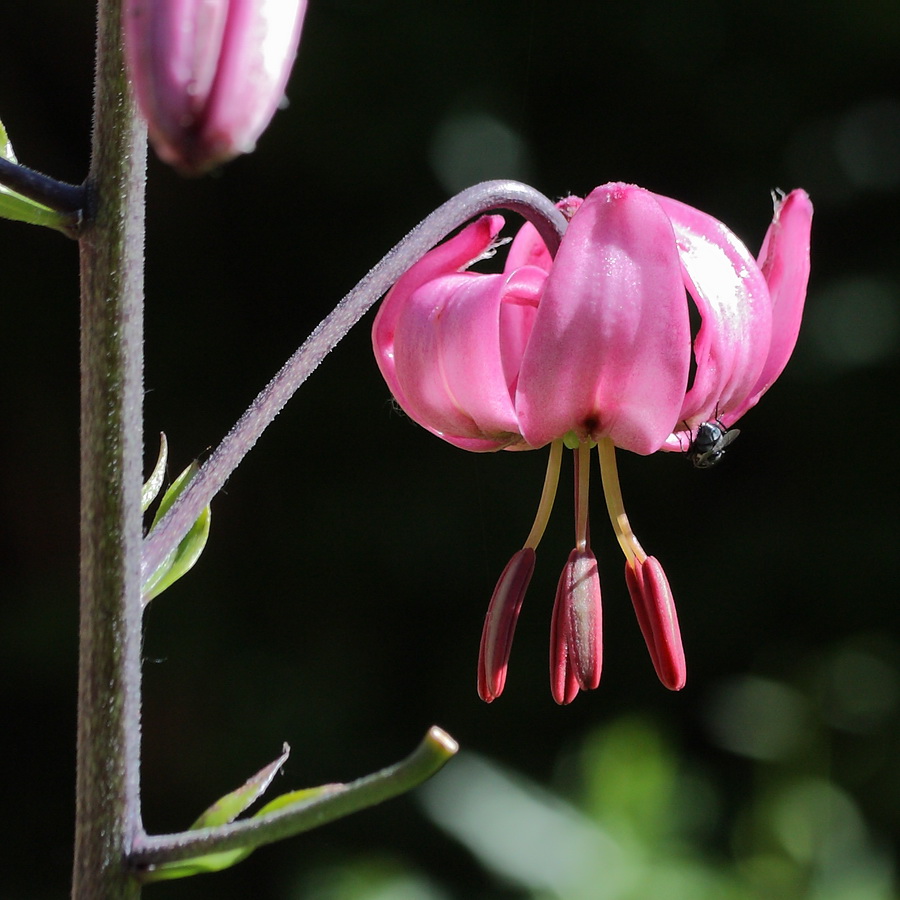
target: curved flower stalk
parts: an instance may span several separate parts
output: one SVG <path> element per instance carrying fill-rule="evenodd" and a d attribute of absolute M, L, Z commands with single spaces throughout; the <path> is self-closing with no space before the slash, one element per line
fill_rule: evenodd
<path fill-rule="evenodd" d="M 478 692 L 488 702 L 502 693 L 515 626 L 555 492 L 563 446 L 576 455 L 576 542 L 558 585 L 551 630 L 551 689 L 556 702 L 565 703 L 599 683 L 602 656 L 600 590 L 596 561 L 590 549 L 587 511 L 590 450 L 597 446 L 608 513 L 626 558 L 626 581 L 657 675 L 670 690 L 683 688 L 687 672 L 672 594 L 660 563 L 642 550 L 625 515 L 615 464 L 615 447 L 646 455 L 661 449 L 686 449 L 697 426 L 715 417 L 728 426 L 757 402 L 786 364 L 796 341 L 808 278 L 811 205 L 803 190 L 779 199 L 758 263 L 727 227 L 696 209 L 628 184 L 606 184 L 584 199 L 568 198 L 558 205 L 570 222 L 554 260 L 532 226 L 525 224 L 512 242 L 502 274 L 479 274 L 467 268 L 493 251 L 504 219 L 487 215 L 429 253 L 403 276 L 384 300 L 372 329 L 378 365 L 398 403 L 414 420 L 448 442 L 472 451 L 523 450 L 552 445 L 548 474 L 535 524 L 525 543 L 501 575 L 486 616 L 479 661 Z M 691 303 L 702 321 L 695 336 L 690 330 Z"/>
<path fill-rule="evenodd" d="M 296 54 L 307 0 L 124 0 L 124 36 L 128 66 L 141 112 L 147 121 L 150 140 L 161 159 L 187 174 L 200 174 L 242 153 L 251 152 L 283 98 L 285 86 Z"/>
<path fill-rule="evenodd" d="M 291 397 L 344 336 L 414 263 L 428 253 L 435 244 L 468 220 L 489 210 L 500 208 L 514 211 L 533 223 L 545 241 L 555 249 L 567 225 L 565 218 L 549 199 L 528 185 L 509 180 L 492 180 L 471 186 L 448 200 L 419 223 L 381 259 L 316 327 L 257 396 L 147 536 L 142 545 L 141 572 L 145 582 L 188 534 L 213 498 Z"/>

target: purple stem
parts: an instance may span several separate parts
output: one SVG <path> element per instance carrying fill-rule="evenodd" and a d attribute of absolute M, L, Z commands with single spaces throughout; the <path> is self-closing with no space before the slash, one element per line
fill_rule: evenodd
<path fill-rule="evenodd" d="M 185 536 L 203 509 L 208 504 L 293 394 L 348 331 L 401 276 L 432 247 L 464 222 L 489 210 L 503 208 L 518 213 L 533 223 L 550 251 L 554 254 L 566 227 L 566 220 L 549 199 L 531 187 L 514 181 L 498 180 L 478 184 L 453 197 L 428 216 L 396 245 L 340 302 L 316 328 L 257 397 L 194 477 L 187 488 L 144 541 L 142 556 L 142 577 L 145 581 Z"/>
<path fill-rule="evenodd" d="M 128 862 L 138 874 L 147 873 L 145 880 L 152 882 L 154 869 L 164 864 L 237 849 L 251 849 L 308 831 L 411 790 L 436 773 L 459 750 L 456 741 L 439 727 L 433 725 L 415 751 L 400 762 L 350 783 L 325 785 L 321 793 L 304 802 L 296 802 L 271 812 L 235 821 L 225 825 L 201 828 L 168 835 L 140 835 L 136 840 Z"/>
<path fill-rule="evenodd" d="M 29 168 L 0 157 L 0 183 L 23 196 L 36 201 L 56 211 L 63 213 L 78 213 L 85 207 L 86 191 L 84 186 L 74 185 L 59 181 Z"/>
<path fill-rule="evenodd" d="M 121 3 L 117 0 L 98 2 L 94 126 L 87 196 L 91 202 L 80 237 L 82 313 L 81 326 L 81 567 L 77 766 L 72 900 L 137 900 L 141 887 L 126 865 L 128 852 L 142 830 L 139 795 L 141 664 L 141 516 L 144 188 L 147 131 L 136 115 L 124 70 L 121 48 Z"/>

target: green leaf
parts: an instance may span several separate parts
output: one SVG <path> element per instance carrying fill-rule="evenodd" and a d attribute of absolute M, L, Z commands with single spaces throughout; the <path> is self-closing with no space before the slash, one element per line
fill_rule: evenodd
<path fill-rule="evenodd" d="M 143 883 L 178 878 L 225 869 L 246 858 L 255 848 L 320 826 L 341 817 L 384 801 L 417 786 L 441 768 L 459 750 L 456 741 L 441 728 L 433 726 L 411 756 L 391 766 L 347 784 L 327 784 L 314 788 L 290 792 L 276 798 L 251 817 L 229 822 L 228 817 L 247 797 L 232 802 L 228 795 L 208 810 L 195 824 L 224 823 L 210 829 L 206 827 L 157 838 L 147 837 L 148 842 L 163 841 L 166 846 L 137 848 L 130 857 Z M 266 781 L 268 766 L 250 781 Z M 226 843 L 226 850 L 211 849 Z"/>
<path fill-rule="evenodd" d="M 219 799 L 202 814 L 191 826 L 191 830 L 227 824 L 231 822 L 265 792 L 275 775 L 288 758 L 290 751 L 289 745 L 285 744 L 281 755 L 274 761 L 262 769 L 245 782 L 242 786 Z"/>
<path fill-rule="evenodd" d="M 253 848 L 239 848 L 231 850 L 219 852 L 171 863 L 162 864 L 141 876 L 141 880 L 146 883 L 189 877 L 198 874 L 208 873 L 222 870 L 232 866 L 249 856 Z"/>
<path fill-rule="evenodd" d="M 209 535 L 211 515 L 210 507 L 207 505 L 177 547 L 169 553 L 154 573 L 149 576 L 143 586 L 143 592 L 145 604 L 171 586 L 193 567 L 205 547 Z M 154 518 L 150 531 L 152 530 L 187 486 L 200 467 L 195 461 L 178 476 L 163 496 Z"/>
<path fill-rule="evenodd" d="M 140 877 L 144 883 L 188 877 L 194 875 L 224 870 L 247 858 L 257 846 L 253 846 L 212 853 L 170 863 L 165 863 L 158 865 Z M 334 793 L 347 788 L 343 784 L 328 784 L 319 787 L 299 790 L 287 793 L 271 801 L 251 818 L 258 818 L 268 813 L 291 807 L 301 807 L 326 794 Z M 224 822 L 217 824 L 228 824 Z"/>
<path fill-rule="evenodd" d="M 141 500 L 141 511 L 145 512 L 156 498 L 161 488 L 164 479 L 168 453 L 166 434 L 160 433 L 160 447 L 157 461 L 148 480 L 142 487 Z"/>
<path fill-rule="evenodd" d="M 0 184 L 0 217 L 8 219 L 57 229 L 66 233 L 72 222 L 71 217 L 55 211 Z M 4 124 L 0 120 L 0 157 L 14 163 L 18 163 Z"/>
<path fill-rule="evenodd" d="M 333 783 L 312 788 L 302 789 L 286 793 L 275 798 L 262 807 L 253 817 L 258 817 L 290 807 L 298 808 L 326 794 L 332 794 L 346 789 L 345 784 Z"/>
<path fill-rule="evenodd" d="M 274 776 L 288 758 L 290 748 L 285 743 L 282 755 L 272 763 L 262 769 L 239 788 L 221 798 L 212 805 L 195 821 L 190 830 L 229 824 L 244 811 L 266 790 Z M 226 869 L 245 859 L 254 850 L 255 846 L 212 853 L 160 865 L 141 876 L 144 882 L 171 880 Z M 273 799 L 255 814 L 253 819 L 288 807 L 305 805 L 327 793 L 331 793 L 346 788 L 340 784 L 328 784 L 318 787 L 293 791 Z"/>
<path fill-rule="evenodd" d="M 4 158 L 11 162 L 16 163 L 17 161 L 12 145 L 9 139 L 8 134 L 1 120 L 0 122 L 0 157 Z"/>

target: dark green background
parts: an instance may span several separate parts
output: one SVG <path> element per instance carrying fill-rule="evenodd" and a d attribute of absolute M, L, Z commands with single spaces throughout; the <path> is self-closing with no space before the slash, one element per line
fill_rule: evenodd
<path fill-rule="evenodd" d="M 676 696 L 657 684 L 630 609 L 619 555 L 596 491 L 593 535 L 604 584 L 606 657 L 602 687 L 563 710 L 552 703 L 547 682 L 549 618 L 555 583 L 572 541 L 571 502 L 565 480 L 519 625 L 507 692 L 489 707 L 475 695 L 475 665 L 482 617 L 495 579 L 531 526 L 546 454 L 466 455 L 395 415 L 369 350 L 369 317 L 333 353 L 289 405 L 214 503 L 212 541 L 194 572 L 153 604 L 146 619 L 143 791 L 146 826 L 153 831 L 183 828 L 212 800 L 292 744 L 284 789 L 356 777 L 404 756 L 435 721 L 469 747 L 546 782 L 564 751 L 595 725 L 634 710 L 656 718 L 692 764 L 711 773 L 734 808 L 751 788 L 752 763 L 717 746 L 706 727 L 710 698 L 726 680 L 748 672 L 797 685 L 847 642 L 866 647 L 897 676 L 900 622 L 896 493 L 900 147 L 900 8 L 889 2 L 523 2 L 422 3 L 405 0 L 312 0 L 289 99 L 253 155 L 202 181 L 183 181 L 153 159 L 148 191 L 145 437 L 149 464 L 160 429 L 169 435 L 172 474 L 211 448 L 311 328 L 394 242 L 449 194 L 430 161 L 436 136 L 452 116 L 488 115 L 522 136 L 528 157 L 520 166 L 491 164 L 488 146 L 464 155 L 473 179 L 520 176 L 551 196 L 586 192 L 606 180 L 630 180 L 713 213 L 757 250 L 770 218 L 772 188 L 806 187 L 816 206 L 808 314 L 795 358 L 775 388 L 746 418 L 725 466 L 699 473 L 677 456 L 620 457 L 628 515 L 645 547 L 664 562 L 678 600 L 689 665 L 688 687 Z M 78 299 L 76 246 L 53 233 L 3 221 L 0 225 L 2 432 L 0 439 L 0 710 L 5 757 L 0 786 L 3 897 L 64 897 L 69 879 L 73 799 L 77 616 Z M 88 162 L 93 38 L 92 4 L 33 0 L 6 6 L 0 39 L 0 112 L 23 162 L 70 181 L 81 181 Z M 468 855 L 405 798 L 255 855 L 232 872 L 148 889 L 150 898 L 299 897 L 305 873 L 363 850 L 391 852 L 466 897 L 520 897 L 493 884 Z M 833 735 L 826 774 L 853 794 L 869 824 L 886 844 L 900 835 L 900 711 L 892 705 L 868 732 Z M 729 858 L 727 807 L 715 851 Z"/>

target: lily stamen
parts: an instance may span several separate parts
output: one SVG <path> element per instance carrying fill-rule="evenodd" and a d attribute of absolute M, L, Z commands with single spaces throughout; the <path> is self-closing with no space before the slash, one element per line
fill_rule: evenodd
<path fill-rule="evenodd" d="M 590 478 L 590 445 L 586 442 L 580 442 L 578 448 L 574 451 L 575 459 L 575 522 L 576 550 L 583 551 L 587 549 L 589 532 L 588 525 L 589 492 Z"/>
<path fill-rule="evenodd" d="M 552 442 L 550 448 L 550 453 L 542 491 L 537 513 L 531 529 L 523 547 L 535 550 L 543 537 L 556 496 L 562 457 L 563 441 L 559 439 Z"/>
<path fill-rule="evenodd" d="M 629 562 L 636 561 L 641 564 L 647 559 L 647 555 L 634 534 L 625 511 L 618 474 L 615 453 L 615 446 L 610 438 L 604 437 L 597 442 L 603 488 L 609 517 L 620 546 Z"/>
<path fill-rule="evenodd" d="M 581 690 L 593 690 L 599 685 L 602 667 L 602 614 L 600 585 L 596 558 L 589 547 L 589 522 L 588 517 L 591 443 L 580 440 L 574 452 L 576 546 L 570 554 L 559 580 L 551 621 L 550 654 L 550 671 L 551 693 L 558 704 L 569 704 Z"/>
<path fill-rule="evenodd" d="M 544 534 L 557 493 L 563 446 L 562 440 L 552 441 L 543 487 L 535 519 L 523 548 L 513 555 L 497 582 L 486 613 L 479 650 L 477 685 L 479 696 L 487 702 L 491 702 L 502 693 L 505 683 L 511 646 L 521 606 L 535 567 L 536 549 Z"/>

